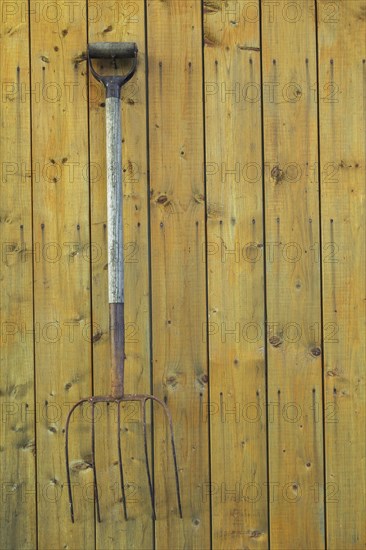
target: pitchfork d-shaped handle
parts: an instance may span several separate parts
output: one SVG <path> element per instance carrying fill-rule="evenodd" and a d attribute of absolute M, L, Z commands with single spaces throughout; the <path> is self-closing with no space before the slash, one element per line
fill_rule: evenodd
<path fill-rule="evenodd" d="M 106 142 L 107 164 L 107 217 L 108 239 L 108 285 L 110 317 L 111 361 L 112 393 L 113 397 L 121 397 L 124 392 L 124 275 L 123 252 L 123 222 L 122 218 L 123 206 L 122 173 L 121 107 L 120 102 L 122 86 L 131 79 L 136 69 L 138 49 L 136 43 L 117 43 L 106 42 L 100 43 L 88 44 L 88 60 L 91 72 L 97 80 L 103 83 L 106 89 Z M 113 61 L 117 59 L 133 59 L 132 65 L 127 75 L 107 76 L 99 74 L 95 69 L 92 62 L 93 58 L 100 59 L 109 59 Z"/>

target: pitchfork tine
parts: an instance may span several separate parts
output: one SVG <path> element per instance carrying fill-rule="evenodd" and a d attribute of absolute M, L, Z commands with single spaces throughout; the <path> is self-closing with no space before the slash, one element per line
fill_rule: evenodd
<path fill-rule="evenodd" d="M 177 499 L 178 507 L 180 518 L 182 518 L 182 512 L 180 490 L 179 479 L 177 463 L 175 445 L 172 419 L 170 411 L 165 403 L 156 397 L 152 395 L 146 397 L 145 403 L 149 399 L 156 402 L 162 406 L 165 413 L 167 417 L 170 431 L 170 435 L 172 452 L 174 466 L 176 487 Z"/>
<path fill-rule="evenodd" d="M 177 462 L 175 444 L 173 432 L 173 427 L 171 414 L 168 408 L 165 405 L 165 411 L 168 417 L 170 429 L 171 439 L 172 452 L 175 472 L 176 489 L 177 495 L 178 506 L 180 518 L 182 518 L 182 512 L 179 481 Z"/>
<path fill-rule="evenodd" d="M 118 447 L 119 465 L 120 481 L 122 494 L 122 498 L 124 513 L 125 520 L 128 520 L 127 511 L 126 498 L 125 494 L 124 481 L 123 466 L 122 462 L 121 439 L 120 432 L 121 428 L 120 415 L 120 403 L 118 400 L 117 404 L 118 410 L 117 414 L 118 436 Z"/>
<path fill-rule="evenodd" d="M 177 462 L 176 455 L 175 443 L 174 439 L 173 426 L 171 414 L 166 404 L 161 401 L 154 398 L 156 400 L 162 405 L 165 412 L 167 416 L 170 430 L 171 443 L 175 474 L 176 488 L 178 507 L 180 518 L 182 518 L 182 512 L 179 481 Z"/>
<path fill-rule="evenodd" d="M 144 399 L 142 406 L 143 412 L 143 427 L 144 443 L 145 459 L 147 475 L 150 493 L 151 501 L 152 506 L 153 520 L 156 520 L 154 492 L 149 465 L 148 452 L 147 444 L 146 421 L 146 404 L 148 397 Z"/>
<path fill-rule="evenodd" d="M 101 521 L 100 513 L 99 498 L 97 480 L 97 476 L 95 462 L 95 404 L 93 400 L 91 400 L 92 412 L 92 467 L 93 471 L 94 489 L 94 496 L 96 505 L 97 513 L 97 517 L 99 524 Z"/>
<path fill-rule="evenodd" d="M 69 459 L 69 426 L 71 417 L 76 408 L 84 403 L 88 401 L 88 399 L 82 399 L 75 404 L 70 410 L 67 417 L 65 428 L 65 450 L 66 460 L 67 480 L 69 501 L 70 511 L 72 523 L 74 523 L 74 512 L 72 490 L 71 483 L 71 479 Z"/>

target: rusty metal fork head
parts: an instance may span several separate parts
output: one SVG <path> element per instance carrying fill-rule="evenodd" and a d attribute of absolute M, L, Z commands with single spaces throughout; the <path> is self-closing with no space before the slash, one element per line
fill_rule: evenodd
<path fill-rule="evenodd" d="M 144 448 L 145 465 L 150 495 L 153 519 L 156 520 L 155 501 L 155 493 L 149 461 L 148 454 L 146 412 L 146 405 L 148 401 L 159 403 L 163 409 L 167 419 L 169 428 L 172 454 L 174 466 L 177 500 L 179 516 L 182 518 L 182 513 L 180 489 L 172 420 L 171 414 L 166 404 L 155 396 L 147 394 L 127 394 L 119 397 L 107 396 L 92 396 L 78 401 L 71 409 L 67 417 L 65 432 L 65 447 L 67 478 L 69 500 L 71 519 L 74 524 L 74 509 L 71 482 L 69 451 L 69 427 L 71 418 L 76 409 L 86 403 L 91 404 L 91 465 L 93 472 L 94 498 L 97 518 L 101 523 L 100 504 L 98 490 L 97 476 L 95 454 L 95 405 L 102 402 L 109 403 L 116 403 L 117 407 L 118 455 L 119 477 L 122 495 L 123 511 L 125 520 L 128 520 L 126 497 L 124 483 L 124 477 L 123 462 L 121 444 L 121 416 L 120 409 L 121 403 L 130 402 L 139 402 L 142 410 L 142 417 Z"/>

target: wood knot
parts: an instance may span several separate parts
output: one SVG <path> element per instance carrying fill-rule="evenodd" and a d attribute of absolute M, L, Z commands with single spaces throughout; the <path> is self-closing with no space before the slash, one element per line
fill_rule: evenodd
<path fill-rule="evenodd" d="M 167 385 L 171 387 L 171 388 L 175 388 L 178 384 L 178 381 L 176 376 L 172 375 L 173 376 L 169 376 L 166 380 Z"/>
<path fill-rule="evenodd" d="M 272 179 L 274 179 L 276 183 L 277 184 L 281 183 L 285 178 L 285 174 L 283 170 L 278 166 L 280 165 L 277 165 L 272 169 L 271 174 Z"/>
<path fill-rule="evenodd" d="M 315 357 L 317 357 L 321 355 L 321 349 L 319 347 L 315 347 L 311 349 L 311 354 Z"/>
<path fill-rule="evenodd" d="M 249 538 L 258 538 L 263 534 L 262 532 L 257 530 L 252 530 L 254 531 L 250 531 Z"/>
<path fill-rule="evenodd" d="M 213 47 L 217 45 L 218 44 L 216 40 L 211 36 L 207 34 L 209 33 L 205 33 L 204 36 L 204 42 L 205 46 L 209 47 Z"/>
<path fill-rule="evenodd" d="M 195 194 L 194 197 L 195 203 L 196 201 L 199 205 L 200 204 L 204 203 L 205 199 L 205 198 L 203 194 Z"/>
<path fill-rule="evenodd" d="M 102 337 L 103 333 L 100 331 L 95 334 L 94 334 L 92 338 L 92 342 L 95 343 L 99 341 Z"/>
<path fill-rule="evenodd" d="M 283 341 L 282 340 L 279 336 L 274 335 L 269 338 L 269 342 L 273 347 L 277 348 L 282 345 Z"/>
<path fill-rule="evenodd" d="M 22 444 L 21 446 L 23 450 L 31 452 L 33 456 L 36 456 L 36 448 L 35 441 L 33 440 L 29 441 L 28 441 Z"/>
<path fill-rule="evenodd" d="M 83 471 L 88 469 L 92 467 L 91 461 L 85 460 L 77 460 L 79 461 L 75 461 L 70 465 L 70 469 L 73 471 Z"/>
<path fill-rule="evenodd" d="M 74 58 L 72 60 L 73 63 L 75 67 L 76 69 L 78 65 L 86 60 L 87 60 L 87 56 L 86 52 L 82 52 L 81 54 L 74 56 Z"/>
<path fill-rule="evenodd" d="M 220 11 L 221 10 L 221 6 L 219 1 L 205 0 L 207 1 L 204 1 L 203 9 L 204 13 L 216 13 Z"/>
<path fill-rule="evenodd" d="M 167 206 L 170 204 L 170 200 L 168 199 L 167 195 L 163 194 L 156 199 L 156 203 L 157 203 L 166 207 Z"/>

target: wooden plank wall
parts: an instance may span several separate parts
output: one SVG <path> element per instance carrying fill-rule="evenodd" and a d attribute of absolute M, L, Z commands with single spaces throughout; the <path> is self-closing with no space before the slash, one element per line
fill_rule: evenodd
<path fill-rule="evenodd" d="M 260 36 L 259 20 L 250 21 L 245 26 L 239 23 L 245 3 L 239 2 L 232 14 L 229 9 L 214 11 L 210 4 L 205 4 L 205 57 L 207 221 L 208 295 L 208 331 L 210 362 L 210 399 L 209 418 L 211 426 L 211 454 L 216 457 L 212 462 L 211 476 L 212 514 L 212 532 L 214 548 L 249 547 L 266 548 L 268 544 L 267 497 L 267 464 L 262 458 L 266 453 L 267 438 L 266 421 L 265 318 L 263 239 L 263 219 L 261 102 L 256 96 L 261 87 Z"/>
<path fill-rule="evenodd" d="M 283 16 L 276 23 L 266 16 L 262 17 L 262 40 L 263 82 L 274 83 L 272 96 L 263 96 L 263 109 L 265 181 L 265 219 L 267 251 L 266 262 L 266 284 L 268 339 L 268 402 L 274 405 L 269 418 L 269 478 L 272 502 L 270 508 L 271 541 L 274 548 L 321 548 L 324 543 L 323 447 L 322 417 L 315 414 L 315 407 L 323 409 L 322 388 L 321 333 L 314 334 L 310 327 L 321 325 L 321 291 L 320 262 L 314 260 L 312 249 L 319 240 L 319 181 L 308 168 L 318 165 L 317 104 L 311 96 L 311 88 L 316 79 L 316 13 L 307 9 L 299 17 L 283 2 Z M 320 486 L 319 500 L 315 502 L 308 487 Z"/>
<path fill-rule="evenodd" d="M 366 492 L 365 487 L 365 437 L 360 434 L 365 434 L 365 311 L 365 242 L 366 226 L 365 222 L 366 78 L 366 8 L 364 1 L 339 4 L 338 24 L 327 27 L 323 18 L 319 17 L 319 92 L 324 101 L 320 102 L 320 163 L 327 172 L 323 175 L 321 189 L 323 247 L 327 259 L 323 264 L 324 387 L 324 395 L 326 407 L 325 440 L 325 462 L 327 498 L 327 527 L 329 547 L 360 548 L 365 545 L 366 525 L 364 520 Z M 319 6 L 320 13 L 326 11 L 326 3 L 322 1 Z"/>
<path fill-rule="evenodd" d="M 1 285 L 1 383 L 0 388 L 1 411 L 0 446 L 2 503 L 1 508 L 1 546 L 8 548 L 34 548 L 37 540 L 36 517 L 35 404 L 34 380 L 33 296 L 32 251 L 33 247 L 32 226 L 31 133 L 30 94 L 21 96 L 20 89 L 29 89 L 30 75 L 29 44 L 29 18 L 17 11 L 10 20 L 2 17 L 0 34 L 1 50 L 1 75 L 2 99 L 0 104 L 1 134 L 1 177 L 0 186 L 1 200 L 0 215 L 2 252 L 0 273 Z"/>
<path fill-rule="evenodd" d="M 0 395 L 1 549 L 235 549 L 361 549 L 366 547 L 365 389 L 366 261 L 365 183 L 366 151 L 366 0 L 96 0 L 3 0 L 0 9 L 0 122 L 1 332 Z M 123 176 L 125 233 L 124 252 L 126 297 L 126 387 L 129 392 L 152 392 L 167 403 L 173 415 L 184 517 L 178 515 L 168 433 L 161 412 L 148 419 L 149 451 L 156 488 L 157 521 L 152 520 L 144 460 L 141 416 L 136 407 L 122 408 L 122 435 L 128 520 L 124 521 L 119 484 L 116 411 L 112 406 L 97 407 L 96 450 L 102 521 L 98 524 L 93 504 L 90 411 L 86 405 L 71 424 L 72 485 L 75 499 L 75 524 L 70 521 L 64 458 L 65 424 L 68 410 L 81 397 L 109 392 L 105 167 L 105 103 L 103 87 L 90 77 L 84 59 L 88 41 L 137 41 L 139 49 L 138 71 L 122 92 Z"/>

